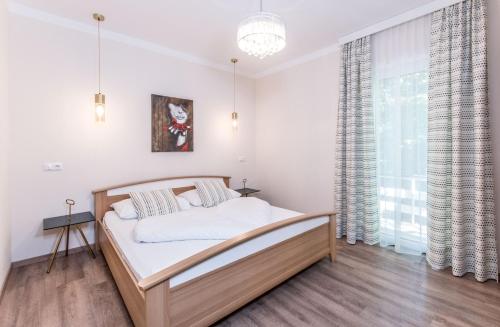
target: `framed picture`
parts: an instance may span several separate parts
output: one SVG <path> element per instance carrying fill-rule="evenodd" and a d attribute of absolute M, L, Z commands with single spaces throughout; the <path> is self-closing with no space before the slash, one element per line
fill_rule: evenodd
<path fill-rule="evenodd" d="M 152 152 L 192 152 L 194 147 L 193 144 L 193 101 L 191 100 L 177 98 L 158 95 L 151 95 L 152 113 Z"/>

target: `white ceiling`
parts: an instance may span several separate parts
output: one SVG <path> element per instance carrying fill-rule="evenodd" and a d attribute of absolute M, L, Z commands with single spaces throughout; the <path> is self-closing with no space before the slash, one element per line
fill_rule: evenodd
<path fill-rule="evenodd" d="M 338 38 L 434 1 L 435 0 L 264 0 L 264 10 L 280 14 L 287 24 L 287 46 L 282 52 L 262 60 L 247 55 L 239 50 L 236 43 L 236 32 L 239 21 L 258 10 L 260 0 L 77 0 L 18 0 L 14 3 L 23 4 L 36 9 L 84 23 L 95 24 L 90 15 L 95 11 L 103 14 L 107 17 L 102 28 L 147 41 L 203 58 L 215 64 L 230 65 L 229 58 L 236 57 L 240 59 L 239 69 L 248 74 L 254 75 L 326 47 L 337 43 Z"/>

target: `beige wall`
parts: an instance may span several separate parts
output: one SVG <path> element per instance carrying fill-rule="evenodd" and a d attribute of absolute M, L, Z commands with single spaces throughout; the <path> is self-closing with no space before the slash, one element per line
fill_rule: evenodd
<path fill-rule="evenodd" d="M 257 174 L 259 178 L 259 186 L 263 188 L 263 195 L 274 203 L 301 211 L 312 211 L 332 208 L 334 204 L 334 170 L 335 138 L 338 92 L 338 54 L 331 54 L 319 59 L 258 80 L 257 85 Z M 489 0 L 489 83 L 491 124 L 494 152 L 496 187 L 497 246 L 500 255 L 500 59 L 500 0 Z"/>
<path fill-rule="evenodd" d="M 336 116 L 338 97 L 338 78 L 339 54 L 336 52 L 315 60 L 258 80 L 257 85 L 256 116 L 257 172 L 259 185 L 263 190 L 262 196 L 276 205 L 304 212 L 333 209 L 334 155 L 336 127 Z"/>
<path fill-rule="evenodd" d="M 233 103 L 233 73 L 222 72 L 107 40 L 103 40 L 103 90 L 107 98 L 107 123 L 101 126 L 94 123 L 93 110 L 93 95 L 97 87 L 97 68 L 96 36 L 17 16 L 12 16 L 10 23 L 10 44 L 9 75 L 11 107 L 11 161 L 12 260 L 16 261 L 50 252 L 57 232 L 42 232 L 42 218 L 66 213 L 64 201 L 68 197 L 76 200 L 76 211 L 91 210 L 92 203 L 91 190 L 112 184 L 156 177 L 197 174 L 227 174 L 233 177 L 233 185 L 239 186 L 242 178 L 247 176 L 251 183 L 255 179 L 255 111 L 255 81 L 244 78 L 239 78 L 238 108 L 241 123 L 239 133 L 233 136 L 231 125 L 231 115 Z M 150 129 L 151 93 L 194 99 L 194 153 L 151 153 Z M 64 170 L 60 172 L 43 172 L 42 163 L 50 161 L 63 162 Z M 73 233 L 71 247 L 83 245 L 80 237 Z M 238 162 L 239 155 L 247 158 L 245 163 Z M 87 232 L 93 241 L 90 225 Z"/>
<path fill-rule="evenodd" d="M 0 0 L 0 291 L 1 291 L 10 266 L 10 219 L 8 211 L 8 156 L 8 113 L 7 90 L 7 33 L 8 19 L 6 5 L 6 1 Z"/>
<path fill-rule="evenodd" d="M 12 194 L 12 256 L 14 261 L 50 252 L 55 234 L 41 231 L 41 218 L 64 213 L 64 198 L 71 197 L 77 201 L 77 210 L 89 210 L 92 204 L 90 189 L 114 183 L 163 175 L 210 173 L 230 174 L 234 177 L 232 185 L 239 186 L 241 177 L 249 177 L 250 183 L 263 189 L 262 196 L 277 205 L 301 211 L 333 209 L 336 117 L 338 94 L 338 51 L 320 58 L 258 80 L 240 79 L 239 109 L 242 126 L 237 137 L 232 135 L 229 125 L 229 114 L 232 109 L 232 75 L 109 41 L 104 41 L 104 88 L 108 104 L 108 122 L 103 127 L 93 124 L 92 97 L 96 87 L 95 37 L 90 35 L 15 16 L 10 25 L 10 75 L 11 119 L 0 119 L 0 151 L 2 158 L 0 165 L 0 278 L 9 265 L 9 220 L 7 216 L 7 121 L 10 126 L 11 147 L 10 156 Z M 154 154 L 150 153 L 149 98 L 151 93 L 191 98 L 195 100 L 195 152 L 190 154 Z M 500 61 L 500 37 L 489 37 L 490 107 L 495 159 L 497 217 L 500 221 Z M 500 1 L 490 0 L 490 30 L 500 31 Z M 6 118 L 5 76 L 2 72 L 0 79 L 0 115 Z M 41 166 L 46 161 L 61 161 L 65 167 L 62 172 L 43 172 Z M 0 49 L 5 50 L 5 36 L 0 36 Z M 2 32 L 5 32 L 5 10 L 2 10 Z M 236 161 L 238 156 L 246 156 L 247 162 L 242 164 Z M 79 238 L 73 237 L 72 247 L 81 245 Z M 0 71 L 7 69 L 0 61 Z M 2 51 L 0 60 L 7 55 Z"/>

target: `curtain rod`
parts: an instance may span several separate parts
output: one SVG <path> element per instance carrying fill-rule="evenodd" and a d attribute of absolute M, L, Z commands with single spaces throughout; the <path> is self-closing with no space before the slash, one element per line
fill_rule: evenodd
<path fill-rule="evenodd" d="M 422 17 L 431 13 L 463 1 L 465 0 L 437 0 L 427 4 L 405 12 L 404 13 L 375 24 L 365 28 L 358 31 L 339 38 L 339 44 L 342 45 L 360 38 L 377 33 L 390 28 L 412 20 L 418 18 Z"/>

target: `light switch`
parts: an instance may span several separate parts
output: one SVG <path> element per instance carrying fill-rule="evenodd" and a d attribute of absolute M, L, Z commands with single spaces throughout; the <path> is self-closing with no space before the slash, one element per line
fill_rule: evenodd
<path fill-rule="evenodd" d="M 43 167 L 45 171 L 59 171 L 63 170 L 63 164 L 59 162 L 52 162 L 48 163 L 44 163 Z"/>
<path fill-rule="evenodd" d="M 242 156 L 239 156 L 238 159 L 239 162 L 242 163 L 246 162 L 246 157 Z"/>

